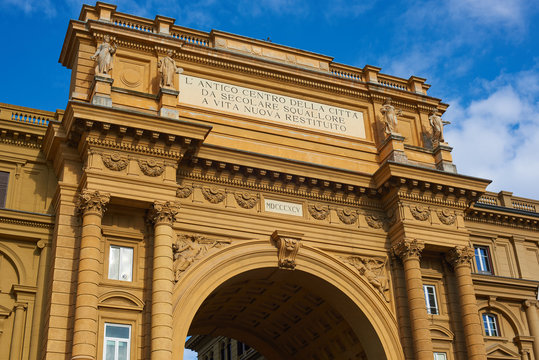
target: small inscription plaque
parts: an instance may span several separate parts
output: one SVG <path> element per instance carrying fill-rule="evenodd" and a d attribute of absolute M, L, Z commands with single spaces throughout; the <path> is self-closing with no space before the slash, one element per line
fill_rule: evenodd
<path fill-rule="evenodd" d="M 303 208 L 302 204 L 274 200 L 268 199 L 264 200 L 265 207 L 265 211 L 289 215 L 298 216 L 303 216 Z"/>
<path fill-rule="evenodd" d="M 248 116 L 269 121 L 288 125 L 300 128 L 359 138 L 365 138 L 365 130 L 363 113 L 356 111 L 301 99 L 210 80 L 181 74 L 180 79 L 180 90 L 179 103 L 239 115 Z"/>

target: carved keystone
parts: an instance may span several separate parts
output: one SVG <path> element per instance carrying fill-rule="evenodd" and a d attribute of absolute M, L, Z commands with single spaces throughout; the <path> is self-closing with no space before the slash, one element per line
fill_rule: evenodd
<path fill-rule="evenodd" d="M 294 270 L 296 266 L 295 259 L 301 245 L 301 238 L 304 234 L 299 233 L 280 231 L 276 230 L 271 236 L 272 241 L 278 250 L 278 264 L 279 268 L 289 270 Z"/>

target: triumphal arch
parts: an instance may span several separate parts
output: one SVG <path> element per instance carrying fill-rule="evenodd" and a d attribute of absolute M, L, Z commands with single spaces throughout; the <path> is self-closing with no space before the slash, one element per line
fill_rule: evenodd
<path fill-rule="evenodd" d="M 115 6 L 99 2 L 94 6 L 83 5 L 79 19 L 70 21 L 59 61 L 72 72 L 67 108 L 53 113 L 3 104 L 0 108 L 2 205 L 0 212 L 0 268 L 5 275 L 0 291 L 0 350 L 12 359 L 141 359 L 182 360 L 186 337 L 200 335 L 231 337 L 251 346 L 268 359 L 381 359 L 454 360 L 507 359 L 530 360 L 539 358 L 539 322 L 537 314 L 539 202 L 512 196 L 512 192 L 486 193 L 490 181 L 458 173 L 443 135 L 445 103 L 428 95 L 429 86 L 422 77 L 397 78 L 369 65 L 359 68 L 336 63 L 331 57 L 215 30 L 208 33 L 177 26 L 173 18 L 158 16 L 151 20 L 119 12 Z M 224 343 L 210 359 L 231 359 Z"/>

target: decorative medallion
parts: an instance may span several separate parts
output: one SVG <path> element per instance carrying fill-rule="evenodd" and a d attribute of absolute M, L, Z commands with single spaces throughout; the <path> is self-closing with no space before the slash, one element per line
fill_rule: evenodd
<path fill-rule="evenodd" d="M 376 215 L 365 215 L 365 219 L 370 228 L 379 229 L 383 227 L 383 222 L 382 218 Z"/>
<path fill-rule="evenodd" d="M 192 194 L 193 190 L 192 186 L 187 186 L 189 185 L 184 186 L 180 185 L 177 190 L 176 192 L 176 196 L 179 198 L 186 198 L 190 196 Z"/>
<path fill-rule="evenodd" d="M 329 207 L 330 206 L 318 204 L 309 204 L 308 206 L 308 210 L 311 216 L 315 219 L 319 220 L 323 220 L 327 218 L 330 212 Z"/>
<path fill-rule="evenodd" d="M 258 196 L 255 194 L 247 192 L 235 192 L 234 195 L 235 199 L 239 206 L 246 209 L 250 209 L 254 208 L 258 201 Z"/>
<path fill-rule="evenodd" d="M 165 168 L 165 166 L 163 163 L 159 163 L 154 160 L 156 159 L 149 159 L 147 160 L 143 159 L 139 159 L 138 162 L 140 168 L 143 173 L 148 176 L 155 177 L 160 175 L 164 172 Z"/>
<path fill-rule="evenodd" d="M 127 166 L 129 161 L 128 160 L 126 156 L 121 156 L 119 152 L 114 152 L 110 154 L 101 154 L 101 157 L 104 164 L 107 168 L 112 170 L 115 171 L 119 171 L 124 170 Z"/>
<path fill-rule="evenodd" d="M 345 224 L 352 224 L 356 222 L 358 218 L 358 213 L 356 210 L 348 209 L 337 209 L 337 214 L 340 220 Z"/>
<path fill-rule="evenodd" d="M 430 214 L 430 210 L 426 207 L 424 207 L 420 205 L 411 205 L 410 208 L 412 214 L 414 218 L 421 221 L 425 221 L 429 218 Z"/>
<path fill-rule="evenodd" d="M 172 244 L 174 265 L 173 263 L 174 279 L 176 283 L 181 276 L 181 275 L 191 264 L 205 256 L 212 248 L 220 248 L 226 245 L 230 244 L 230 240 L 221 240 L 209 239 L 200 234 L 186 235 L 183 234 L 178 236 L 177 241 Z"/>
<path fill-rule="evenodd" d="M 387 262 L 387 258 L 372 258 L 357 256 L 353 256 L 342 259 L 347 263 L 353 266 L 358 271 L 360 275 L 364 276 L 371 285 L 378 290 L 385 300 L 387 302 L 391 302 L 388 295 L 389 287 L 389 281 L 385 272 L 385 267 Z"/>
<path fill-rule="evenodd" d="M 225 198 L 225 191 L 214 187 L 202 187 L 202 193 L 205 199 L 211 203 L 216 204 L 222 202 Z"/>
<path fill-rule="evenodd" d="M 443 224 L 447 225 L 451 225 L 455 223 L 456 217 L 456 213 L 451 211 L 447 209 L 442 209 L 444 210 L 437 211 L 437 213 L 438 217 Z"/>

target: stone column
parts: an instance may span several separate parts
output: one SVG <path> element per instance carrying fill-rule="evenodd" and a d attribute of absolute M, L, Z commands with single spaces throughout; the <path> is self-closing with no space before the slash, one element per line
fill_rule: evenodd
<path fill-rule="evenodd" d="M 533 338 L 533 349 L 535 357 L 539 357 L 539 316 L 537 315 L 538 301 L 536 300 L 527 300 L 523 303 L 526 310 L 526 315 L 530 331 L 530 334 Z"/>
<path fill-rule="evenodd" d="M 151 334 L 151 360 L 172 360 L 172 309 L 173 273 L 173 251 L 172 246 L 174 239 L 174 233 L 172 227 L 180 208 L 178 203 L 166 202 L 155 202 L 150 213 L 150 219 L 154 225 L 153 267 L 152 280 Z"/>
<path fill-rule="evenodd" d="M 486 360 L 486 352 L 484 342 L 483 331 L 477 305 L 471 273 L 471 264 L 474 257 L 474 249 L 467 246 L 457 246 L 450 251 L 447 256 L 447 260 L 451 263 L 454 269 L 456 279 L 464 333 L 467 353 L 468 355 L 467 359 L 472 360 Z"/>
<path fill-rule="evenodd" d="M 12 337 L 10 356 L 10 360 L 20 360 L 22 355 L 22 345 L 24 334 L 25 308 L 26 310 L 27 304 L 18 303 L 15 305 L 14 318 L 14 323 Z"/>
<path fill-rule="evenodd" d="M 432 360 L 433 356 L 433 350 L 429 323 L 424 294 L 420 264 L 420 254 L 424 247 L 423 243 L 416 240 L 406 240 L 406 239 L 393 246 L 394 253 L 402 259 L 404 271 L 410 317 L 415 358 L 417 360 Z"/>
<path fill-rule="evenodd" d="M 76 301 L 74 321 L 72 359 L 96 359 L 98 328 L 98 286 L 100 282 L 100 275 L 102 271 L 101 252 L 102 231 L 101 227 L 102 215 L 110 198 L 109 194 L 102 194 L 97 191 L 90 191 L 86 190 L 80 195 L 78 206 L 82 216 L 82 223 Z"/>

